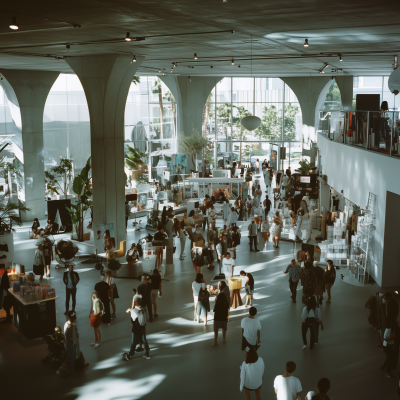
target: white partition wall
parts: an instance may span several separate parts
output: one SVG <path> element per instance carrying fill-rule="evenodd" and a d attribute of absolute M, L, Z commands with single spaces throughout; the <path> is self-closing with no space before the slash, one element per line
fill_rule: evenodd
<path fill-rule="evenodd" d="M 319 133 L 318 138 L 318 144 L 322 161 L 322 172 L 328 176 L 328 184 L 338 191 L 343 190 L 344 196 L 354 203 L 362 207 L 366 206 L 370 192 L 377 196 L 377 214 L 376 229 L 374 234 L 375 250 L 375 259 L 370 272 L 375 281 L 381 286 L 393 286 L 400 285 L 400 278 L 399 259 L 395 262 L 384 252 L 389 249 L 385 244 L 385 222 L 386 214 L 387 192 L 400 195 L 400 180 L 398 174 L 400 170 L 400 160 L 352 146 L 345 145 L 331 141 Z"/>

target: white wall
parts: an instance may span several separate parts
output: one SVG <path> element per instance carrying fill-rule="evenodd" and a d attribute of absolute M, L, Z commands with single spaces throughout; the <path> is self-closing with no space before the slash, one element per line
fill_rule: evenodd
<path fill-rule="evenodd" d="M 321 156 L 322 172 L 328 176 L 328 184 L 338 191 L 343 190 L 344 196 L 354 203 L 362 207 L 367 205 L 369 191 L 377 196 L 377 224 L 374 239 L 374 248 L 376 265 L 372 266 L 371 275 L 380 286 L 393 286 L 400 285 L 400 280 L 397 272 L 399 263 L 390 263 L 390 265 L 382 265 L 384 244 L 386 195 L 388 191 L 400 195 L 400 161 L 394 158 L 358 148 L 330 141 L 322 135 L 318 133 L 318 146 Z"/>

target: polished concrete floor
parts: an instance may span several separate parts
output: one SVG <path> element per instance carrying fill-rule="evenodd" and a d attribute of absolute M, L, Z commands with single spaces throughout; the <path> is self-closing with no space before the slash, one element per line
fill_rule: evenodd
<path fill-rule="evenodd" d="M 93 329 L 89 325 L 90 295 L 100 276 L 93 264 L 77 264 L 76 269 L 80 275 L 77 298 L 77 323 L 80 333 L 81 349 L 90 366 L 70 377 L 58 377 L 50 367 L 41 364 L 41 360 L 47 353 L 47 345 L 33 342 L 28 345 L 18 342 L 12 334 L 17 330 L 10 324 L 0 326 L 0 363 L 2 395 L 8 398 L 74 399 L 85 400 L 190 398 L 194 400 L 207 398 L 214 399 L 242 399 L 246 396 L 239 391 L 239 368 L 245 356 L 240 350 L 241 340 L 240 320 L 249 312 L 243 306 L 231 312 L 231 321 L 228 325 L 227 343 L 213 346 L 213 321 L 206 327 L 193 322 L 193 303 L 191 287 L 195 274 L 188 255 L 185 261 L 179 261 L 179 244 L 174 259 L 174 271 L 163 284 L 163 295 L 159 302 L 158 320 L 147 327 L 147 335 L 151 350 L 151 360 L 144 360 L 139 352 L 131 362 L 124 362 L 118 354 L 129 349 L 131 337 L 131 322 L 125 311 L 131 305 L 132 289 L 138 285 L 138 280 L 121 279 L 117 281 L 120 298 L 116 300 L 117 316 L 110 327 L 101 326 L 103 345 L 95 350 L 89 344 L 94 341 Z M 377 335 L 367 322 L 367 311 L 364 307 L 365 298 L 381 289 L 376 286 L 362 287 L 351 286 L 341 280 L 340 275 L 345 269 L 338 271 L 338 279 L 333 288 L 332 303 L 321 306 L 325 330 L 320 335 L 319 344 L 314 350 L 303 351 L 300 326 L 303 304 L 299 300 L 295 305 L 291 302 L 287 276 L 283 272 L 293 255 L 293 243 L 281 242 L 280 248 L 275 250 L 270 243 L 266 252 L 250 253 L 245 228 L 236 262 L 235 275 L 242 269 L 252 273 L 255 279 L 255 304 L 262 326 L 260 356 L 264 359 L 265 369 L 261 393 L 263 399 L 275 399 L 273 382 L 276 375 L 284 373 L 286 361 L 293 360 L 297 365 L 296 376 L 301 380 L 304 395 L 310 390 L 315 390 L 317 381 L 322 377 L 329 377 L 332 387 L 329 394 L 333 400 L 362 399 L 395 399 L 398 379 L 386 379 L 378 369 L 384 359 L 384 353 L 377 348 Z M 16 229 L 16 261 L 32 266 L 34 243 L 26 239 L 28 226 Z M 63 326 L 66 318 L 63 314 L 65 293 L 62 277 L 63 270 L 55 271 L 53 262 L 51 282 L 60 297 L 56 302 L 58 325 Z M 146 235 L 146 231 L 134 232 L 130 226 L 128 232 L 128 244 Z M 204 275 L 208 284 L 214 274 L 206 269 Z M 144 270 L 151 270 L 154 260 L 144 262 Z M 185 251 L 189 254 L 189 240 Z M 298 300 L 302 297 L 299 287 Z"/>

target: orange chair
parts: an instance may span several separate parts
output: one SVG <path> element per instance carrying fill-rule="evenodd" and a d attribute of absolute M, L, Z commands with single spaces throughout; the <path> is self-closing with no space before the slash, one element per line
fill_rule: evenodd
<path fill-rule="evenodd" d="M 120 242 L 120 245 L 118 250 L 114 250 L 113 253 L 114 253 L 114 257 L 112 258 L 119 258 L 125 256 L 126 252 L 126 240 Z"/>

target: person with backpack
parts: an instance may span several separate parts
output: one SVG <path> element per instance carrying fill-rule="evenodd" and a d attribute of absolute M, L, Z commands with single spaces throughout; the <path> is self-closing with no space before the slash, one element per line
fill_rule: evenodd
<path fill-rule="evenodd" d="M 129 308 L 126 312 L 131 314 L 132 330 L 132 340 L 130 349 L 129 353 L 121 353 L 124 360 L 128 361 L 134 356 L 137 344 L 144 343 L 145 353 L 146 354 L 141 357 L 145 359 L 150 359 L 149 351 L 150 351 L 146 336 L 146 311 L 142 309 L 142 299 L 138 297 L 134 301 L 134 308 Z"/>
<path fill-rule="evenodd" d="M 308 348 L 307 343 L 307 332 L 309 328 L 311 333 L 310 342 L 310 350 L 317 344 L 317 340 L 316 335 L 317 325 L 321 325 L 321 331 L 325 330 L 322 322 L 320 310 L 317 306 L 316 301 L 314 295 L 309 298 L 306 308 L 305 306 L 302 313 L 302 332 L 303 344 L 302 350 L 306 350 Z"/>
<path fill-rule="evenodd" d="M 198 273 L 195 280 L 192 284 L 192 289 L 194 301 L 194 321 L 198 320 L 199 324 L 201 319 L 197 317 L 197 311 L 198 299 L 199 293 L 201 288 L 206 288 L 206 286 L 205 282 L 203 278 L 203 274 L 199 273 Z"/>
<path fill-rule="evenodd" d="M 102 275 L 100 277 L 100 282 L 99 282 L 94 286 L 94 290 L 98 293 L 100 299 L 103 305 L 102 322 L 103 323 L 110 325 L 111 318 L 110 307 L 109 292 L 111 288 L 109 284 L 105 281 L 107 281 L 107 277 Z"/>
<path fill-rule="evenodd" d="M 95 341 L 90 345 L 96 348 L 101 345 L 101 334 L 99 328 L 101 324 L 102 320 L 102 316 L 104 312 L 104 306 L 100 298 L 100 294 L 96 291 L 92 293 L 91 300 L 91 308 L 89 316 L 90 322 L 90 326 L 94 328 L 95 337 Z"/>
<path fill-rule="evenodd" d="M 141 279 L 142 283 L 142 284 L 138 286 L 137 290 L 138 294 L 142 296 L 141 306 L 142 306 L 144 310 L 146 310 L 146 306 L 149 314 L 149 321 L 151 322 L 153 321 L 152 304 L 152 286 L 150 282 L 149 281 L 149 277 L 147 274 L 143 274 Z"/>
<path fill-rule="evenodd" d="M 304 304 L 306 304 L 309 298 L 314 294 L 317 284 L 317 277 L 315 272 L 310 262 L 306 261 L 305 266 L 303 270 L 300 275 L 301 283 L 303 287 L 303 298 L 302 300 Z"/>

